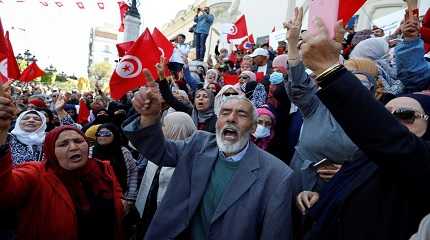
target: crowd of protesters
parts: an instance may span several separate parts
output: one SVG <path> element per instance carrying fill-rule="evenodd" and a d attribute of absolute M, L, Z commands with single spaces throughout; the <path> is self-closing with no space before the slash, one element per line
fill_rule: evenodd
<path fill-rule="evenodd" d="M 357 31 L 343 28 L 339 22 L 335 30 L 335 39 L 330 39 L 330 29 L 317 19 L 318 34 L 311 34 L 302 30 L 303 9 L 295 8 L 295 18 L 283 25 L 288 30 L 286 42 L 280 42 L 276 52 L 267 44 L 249 49 L 217 49 L 204 63 L 207 32 L 214 18 L 205 7 L 196 15 L 197 61 L 188 61 L 189 49 L 182 34 L 177 37 L 172 59 L 161 59 L 156 68 L 159 75 L 153 76 L 145 69 L 146 86 L 128 93 L 119 101 L 114 101 L 100 89 L 84 93 L 64 91 L 32 83 L 6 82 L 0 89 L 0 239 L 279 239 L 358 239 L 422 240 L 430 238 L 430 192 L 425 181 L 430 175 L 430 91 L 430 60 L 425 56 L 430 50 L 430 9 L 422 21 L 417 17 L 407 16 L 394 34 L 388 36 L 379 28 Z"/>

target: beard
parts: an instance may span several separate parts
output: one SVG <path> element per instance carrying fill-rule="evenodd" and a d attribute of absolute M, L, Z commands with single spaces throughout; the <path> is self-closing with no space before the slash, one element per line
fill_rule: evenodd
<path fill-rule="evenodd" d="M 234 143 L 232 143 L 229 141 L 225 141 L 223 138 L 223 132 L 226 127 L 233 128 L 237 129 L 238 134 L 239 133 L 239 129 L 233 125 L 229 124 L 225 125 L 222 129 L 216 128 L 216 140 L 218 147 L 223 153 L 230 154 L 235 154 L 241 151 L 248 143 L 250 139 L 251 130 L 248 131 L 239 136 L 239 140 Z"/>

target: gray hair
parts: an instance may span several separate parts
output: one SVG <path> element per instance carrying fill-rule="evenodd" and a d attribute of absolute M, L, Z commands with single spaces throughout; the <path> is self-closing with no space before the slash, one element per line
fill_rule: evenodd
<path fill-rule="evenodd" d="M 239 95 L 231 95 L 229 96 L 223 100 L 222 100 L 218 111 L 222 111 L 221 110 L 224 104 L 232 100 L 244 101 L 248 103 L 251 107 L 251 111 L 252 123 L 255 124 L 256 124 L 257 120 L 257 114 L 256 109 L 252 102 L 245 96 Z M 217 112 L 216 115 L 219 116 L 219 113 L 221 112 Z"/>

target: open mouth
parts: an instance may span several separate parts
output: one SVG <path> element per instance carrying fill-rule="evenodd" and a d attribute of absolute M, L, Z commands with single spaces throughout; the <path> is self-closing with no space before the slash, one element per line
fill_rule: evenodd
<path fill-rule="evenodd" d="M 227 127 L 223 130 L 222 135 L 224 140 L 231 141 L 233 142 L 238 140 L 239 132 L 237 129 L 231 127 Z"/>
<path fill-rule="evenodd" d="M 77 154 L 79 153 L 73 155 L 69 158 L 74 162 L 77 162 L 81 160 L 81 154 Z"/>

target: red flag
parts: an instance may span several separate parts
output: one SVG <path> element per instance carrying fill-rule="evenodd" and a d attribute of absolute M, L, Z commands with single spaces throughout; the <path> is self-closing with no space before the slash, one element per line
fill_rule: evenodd
<path fill-rule="evenodd" d="M 116 45 L 118 53 L 119 58 L 120 57 L 123 57 L 126 53 L 127 52 L 129 51 L 135 42 L 133 41 L 127 41 L 129 42 L 125 42 L 117 44 Z"/>
<path fill-rule="evenodd" d="M 138 38 L 133 46 L 121 60 L 117 65 L 115 70 L 111 77 L 110 84 L 111 97 L 116 100 L 120 99 L 124 95 L 130 90 L 132 90 L 142 86 L 146 83 L 143 73 L 143 69 L 148 68 L 154 77 L 158 75 L 154 65 L 159 62 L 161 54 L 148 29 L 146 29 L 144 33 Z"/>
<path fill-rule="evenodd" d="M 118 31 L 120 32 L 124 32 L 125 28 L 124 26 L 124 22 L 125 16 L 129 8 L 129 6 L 123 1 L 119 2 L 118 3 L 120 12 L 121 24 Z"/>
<path fill-rule="evenodd" d="M 252 33 L 251 35 L 248 36 L 238 47 L 239 50 L 248 50 L 252 49 L 255 44 L 254 38 Z"/>
<path fill-rule="evenodd" d="M 7 66 L 8 56 L 8 45 L 6 40 L 4 36 L 4 32 L 2 24 L 0 19 L 0 83 L 4 83 L 8 81 L 8 70 Z"/>
<path fill-rule="evenodd" d="M 234 74 L 224 73 L 223 75 L 224 85 L 234 85 L 238 83 L 239 79 L 239 75 Z"/>
<path fill-rule="evenodd" d="M 86 103 L 85 99 L 81 98 L 79 104 L 79 112 L 77 122 L 82 125 L 84 125 L 88 123 L 88 118 L 90 115 L 90 111 Z"/>
<path fill-rule="evenodd" d="M 81 1 L 77 1 L 76 4 L 80 9 L 84 9 L 85 8 L 83 2 Z"/>
<path fill-rule="evenodd" d="M 154 28 L 152 35 L 152 36 L 160 51 L 162 56 L 168 61 L 169 61 L 173 53 L 174 48 L 172 44 L 163 34 L 163 33 L 156 28 Z"/>
<path fill-rule="evenodd" d="M 105 6 L 104 7 L 104 3 L 99 1 L 98 3 L 97 1 L 97 4 L 99 8 L 99 9 L 103 10 Z"/>
<path fill-rule="evenodd" d="M 23 82 L 28 82 L 32 81 L 37 78 L 43 76 L 45 73 L 37 66 L 36 62 L 33 62 L 23 71 L 19 80 Z"/>
<path fill-rule="evenodd" d="M 20 70 L 16 60 L 12 45 L 9 38 L 9 32 L 6 32 L 5 41 L 6 39 L 7 47 L 7 68 L 8 78 L 14 79 L 16 80 L 20 78 Z"/>
<path fill-rule="evenodd" d="M 58 7 L 62 7 L 65 5 L 60 1 L 56 1 L 55 3 Z"/>
<path fill-rule="evenodd" d="M 366 1 L 367 0 L 339 0 L 339 4 L 338 19 L 343 21 L 345 25 L 355 13 L 363 6 Z"/>
<path fill-rule="evenodd" d="M 244 15 L 242 15 L 230 29 L 228 34 L 227 35 L 227 39 L 228 43 L 231 43 L 231 40 L 241 39 L 247 36 L 248 36 L 246 20 Z"/>

